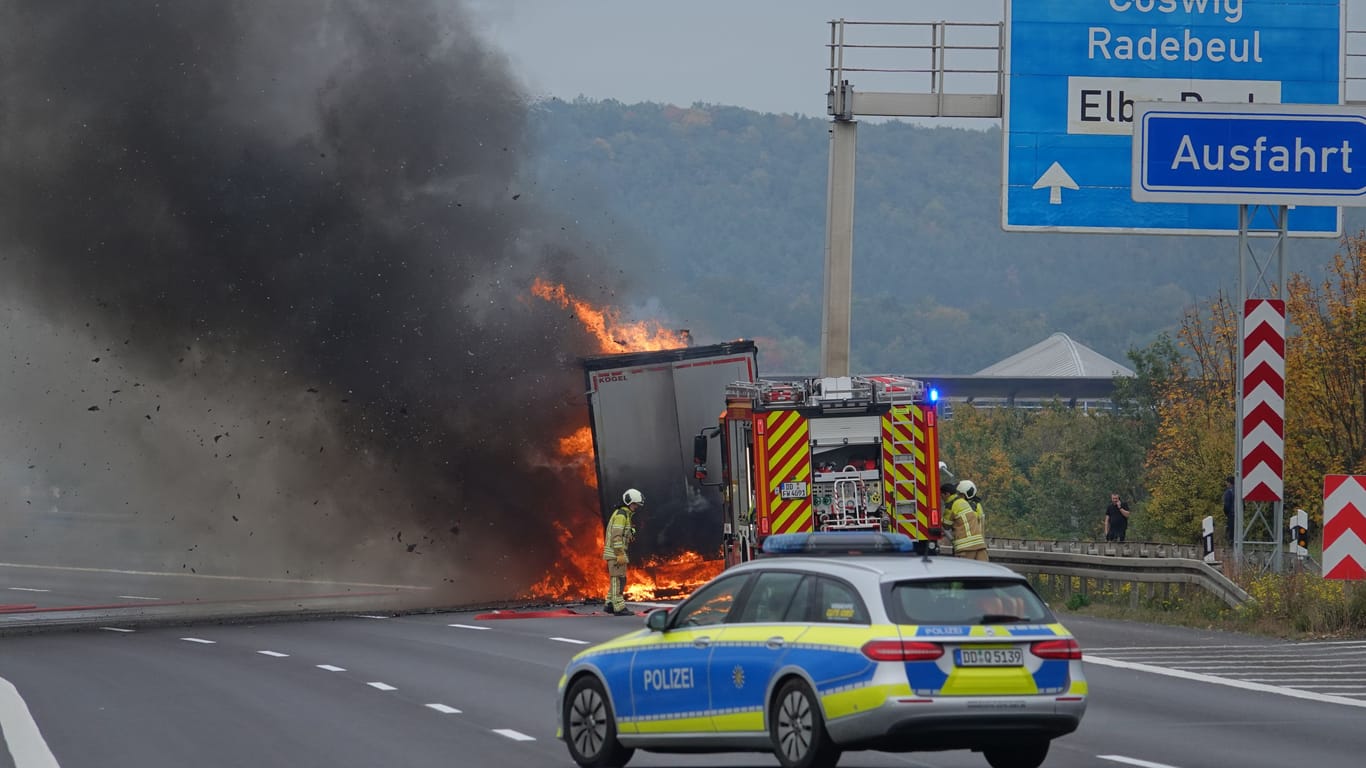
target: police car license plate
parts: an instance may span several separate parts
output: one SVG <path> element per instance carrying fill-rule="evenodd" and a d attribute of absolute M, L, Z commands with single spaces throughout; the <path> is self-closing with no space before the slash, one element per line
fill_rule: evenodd
<path fill-rule="evenodd" d="M 958 649 L 957 654 L 957 666 L 963 667 L 994 666 L 1023 666 L 1023 651 L 1018 648 L 1006 648 L 1004 649 Z"/>

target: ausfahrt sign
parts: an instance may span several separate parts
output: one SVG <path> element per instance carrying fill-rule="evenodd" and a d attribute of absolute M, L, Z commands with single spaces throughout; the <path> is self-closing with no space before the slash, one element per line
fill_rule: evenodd
<path fill-rule="evenodd" d="M 1137 202 L 1186 202 L 1267 205 L 1366 206 L 1366 118 L 1359 107 L 1284 105 L 1224 105 L 1147 103 L 1138 105 L 1135 120 L 1132 193 Z"/>

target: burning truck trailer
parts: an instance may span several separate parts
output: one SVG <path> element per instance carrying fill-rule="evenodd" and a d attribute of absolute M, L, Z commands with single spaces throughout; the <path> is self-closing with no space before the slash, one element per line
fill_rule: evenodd
<path fill-rule="evenodd" d="M 757 350 L 753 341 L 741 340 L 718 344 L 665 350 L 602 355 L 583 359 L 597 484 L 601 507 L 600 526 L 621 502 L 622 492 L 631 487 L 643 491 L 646 508 L 636 516 L 637 537 L 632 549 L 633 570 L 644 570 L 650 581 L 660 585 L 674 581 L 667 572 L 679 566 L 690 567 L 690 578 L 672 590 L 656 586 L 653 598 L 675 597 L 721 570 L 731 530 L 725 518 L 726 503 L 719 487 L 695 483 L 695 437 L 725 411 L 727 388 L 736 383 L 757 380 Z"/>

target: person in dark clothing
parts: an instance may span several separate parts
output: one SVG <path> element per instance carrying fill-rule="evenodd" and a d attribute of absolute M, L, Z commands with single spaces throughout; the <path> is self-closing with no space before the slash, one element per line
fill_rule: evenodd
<path fill-rule="evenodd" d="M 1117 493 L 1111 493 L 1110 502 L 1106 509 L 1103 520 L 1105 537 L 1105 541 L 1113 541 L 1124 542 L 1125 538 L 1130 510 L 1127 502 L 1123 502 Z"/>
<path fill-rule="evenodd" d="M 1226 542 L 1232 547 L 1234 537 L 1233 533 L 1235 524 L 1235 489 L 1234 491 L 1235 480 L 1233 476 L 1228 476 L 1225 480 L 1225 488 L 1223 494 L 1223 508 L 1226 520 L 1225 531 L 1226 529 Z"/>

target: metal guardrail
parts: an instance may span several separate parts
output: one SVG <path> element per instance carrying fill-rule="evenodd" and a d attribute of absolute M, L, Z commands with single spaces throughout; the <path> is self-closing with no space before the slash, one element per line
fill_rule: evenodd
<path fill-rule="evenodd" d="M 1247 592 L 1203 560 L 1198 547 L 1174 544 L 1037 541 L 1010 539 L 990 539 L 987 544 L 991 560 L 1024 574 L 1040 574 L 1081 578 L 1083 593 L 1089 580 L 1124 582 L 1139 584 L 1189 584 L 1203 589 L 1232 607 L 1237 607 L 1251 600 Z M 1131 606 L 1137 607 L 1139 591 L 1136 587 L 1130 591 Z"/>

